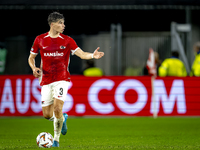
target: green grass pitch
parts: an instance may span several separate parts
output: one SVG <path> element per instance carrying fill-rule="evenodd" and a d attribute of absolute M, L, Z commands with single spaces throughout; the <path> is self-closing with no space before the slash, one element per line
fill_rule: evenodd
<path fill-rule="evenodd" d="M 118 117 L 88 118 L 84 118 L 69 117 L 68 122 L 68 132 L 65 136 L 61 135 L 59 148 L 50 148 L 52 149 L 69 150 L 67 149 L 78 150 L 108 150 L 106 149 L 113 150 L 117 149 L 120 150 L 128 150 L 130 149 L 139 150 L 195 150 L 200 149 L 200 117 L 159 117 L 156 119 L 149 117 Z M 0 149 L 9 149 L 18 150 L 16 149 L 25 150 L 40 149 L 36 144 L 36 136 L 41 132 L 50 132 L 53 136 L 53 122 L 48 121 L 43 118 L 37 117 L 14 117 L 8 118 L 2 117 L 0 120 Z"/>

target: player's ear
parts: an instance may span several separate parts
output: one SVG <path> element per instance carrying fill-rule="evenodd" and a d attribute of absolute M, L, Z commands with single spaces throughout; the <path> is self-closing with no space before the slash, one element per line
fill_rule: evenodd
<path fill-rule="evenodd" d="M 53 27 L 54 23 L 55 22 L 51 22 L 50 27 Z"/>

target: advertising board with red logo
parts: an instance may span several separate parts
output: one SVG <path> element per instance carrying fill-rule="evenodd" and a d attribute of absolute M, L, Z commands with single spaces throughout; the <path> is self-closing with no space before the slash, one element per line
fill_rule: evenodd
<path fill-rule="evenodd" d="M 156 78 L 153 83 L 153 90 L 152 85 L 151 77 L 147 77 L 143 76 L 139 77 L 111 76 L 95 77 L 71 76 L 71 80 L 67 96 L 63 108 L 63 112 L 67 112 L 69 115 L 76 116 L 147 116 L 151 116 L 156 112 L 160 116 L 200 116 L 200 79 L 196 77 L 174 78 L 175 77 Z M 32 75 L 15 75 L 11 76 L 1 75 L 0 78 L 0 116 L 42 116 L 41 99 L 41 88 L 38 79 L 33 77 Z"/>

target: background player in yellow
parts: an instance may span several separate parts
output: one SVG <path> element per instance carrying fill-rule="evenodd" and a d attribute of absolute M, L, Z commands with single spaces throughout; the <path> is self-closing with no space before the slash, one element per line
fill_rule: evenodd
<path fill-rule="evenodd" d="M 190 74 L 190 76 L 200 76 L 200 42 L 196 42 L 198 43 L 195 43 L 193 50 L 195 51 L 195 60 L 194 60 Z"/>
<path fill-rule="evenodd" d="M 170 58 L 165 59 L 162 63 L 158 70 L 159 72 L 159 76 L 163 77 L 168 76 L 172 76 L 183 77 L 187 76 L 186 68 L 185 68 L 184 64 L 179 58 L 179 53 L 177 51 L 173 51 L 172 53 L 172 57 Z"/>
<path fill-rule="evenodd" d="M 89 77 L 96 76 L 103 76 L 103 72 L 100 68 L 96 67 L 95 68 L 94 60 L 87 60 L 86 63 L 86 68 L 83 72 L 83 75 L 86 76 L 91 76 Z"/>

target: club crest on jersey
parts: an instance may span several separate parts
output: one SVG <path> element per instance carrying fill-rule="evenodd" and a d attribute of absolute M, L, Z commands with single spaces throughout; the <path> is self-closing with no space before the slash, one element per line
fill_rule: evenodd
<path fill-rule="evenodd" d="M 67 47 L 63 46 L 60 46 L 60 49 L 65 49 Z"/>

